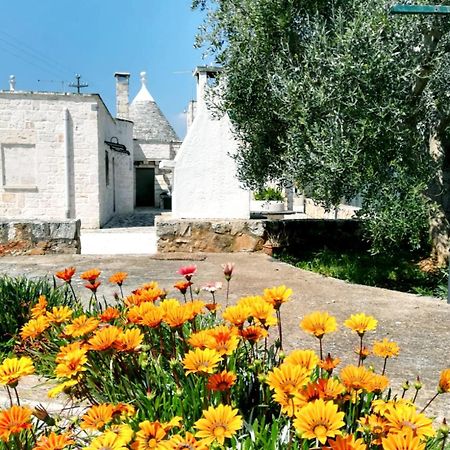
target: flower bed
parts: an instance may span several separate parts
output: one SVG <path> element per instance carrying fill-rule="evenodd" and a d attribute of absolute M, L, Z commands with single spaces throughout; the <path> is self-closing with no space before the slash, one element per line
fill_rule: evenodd
<path fill-rule="evenodd" d="M 80 275 L 91 294 L 88 310 L 83 309 L 72 286 L 75 269 L 69 268 L 55 274 L 63 283 L 62 288 L 75 306 L 49 306 L 46 298 L 41 295 L 31 310 L 32 319 L 22 327 L 17 348 L 22 354 L 6 358 L 0 366 L 0 383 L 7 387 L 11 407 L 0 411 L 0 445 L 6 449 L 156 449 L 300 449 L 321 448 L 344 449 L 444 449 L 449 429 L 444 424 L 436 429 L 424 412 L 430 402 L 450 391 L 450 369 L 442 370 L 435 395 L 421 412 L 413 405 L 420 386 L 416 384 L 413 396 L 408 393 L 408 385 L 396 396 L 391 393 L 386 372 L 390 358 L 397 357 L 400 351 L 396 343 L 385 338 L 374 342 L 371 351 L 385 362 L 380 374 L 365 366 L 367 334 L 376 331 L 377 319 L 362 313 L 353 314 L 343 325 L 354 332 L 357 349 L 355 363 L 337 370 L 339 358 L 326 352 L 327 336 L 337 330 L 336 319 L 324 311 L 316 311 L 302 318 L 299 328 L 317 339 L 317 349 L 297 349 L 286 354 L 283 350 L 282 305 L 291 299 L 292 291 L 284 285 L 268 288 L 260 295 L 243 297 L 234 305 L 227 305 L 234 266 L 228 262 L 223 268 L 225 286 L 222 310 L 217 300 L 222 283 L 210 283 L 200 288 L 195 285 L 196 266 L 187 266 L 180 269 L 181 280 L 174 285 L 176 295 L 170 294 L 154 280 L 125 296 L 122 289 L 128 274 L 119 271 L 109 279 L 120 291 L 110 305 L 98 296 L 101 272 L 95 268 Z M 21 403 L 16 389 L 21 378 L 36 371 L 57 379 L 57 386 L 48 392 L 51 397 L 65 394 L 74 402 L 89 403 L 81 417 L 54 416 L 41 409 L 33 411 Z M 208 302 L 199 299 L 200 293 L 207 295 Z"/>

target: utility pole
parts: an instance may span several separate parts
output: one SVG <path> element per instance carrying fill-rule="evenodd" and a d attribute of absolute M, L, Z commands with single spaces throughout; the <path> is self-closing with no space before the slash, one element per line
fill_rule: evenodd
<path fill-rule="evenodd" d="M 77 93 L 80 94 L 81 92 L 81 88 L 89 87 L 87 83 L 82 83 L 80 82 L 81 76 L 80 74 L 76 74 L 75 76 L 76 80 L 76 83 L 70 83 L 69 85 L 70 87 L 74 87 L 77 89 Z"/>
<path fill-rule="evenodd" d="M 416 15 L 432 15 L 439 16 L 445 15 L 450 16 L 450 6 L 436 5 L 426 5 L 404 4 L 394 4 L 390 9 L 390 14 Z M 449 263 L 448 284 L 448 290 L 447 303 L 450 304 L 450 265 Z"/>

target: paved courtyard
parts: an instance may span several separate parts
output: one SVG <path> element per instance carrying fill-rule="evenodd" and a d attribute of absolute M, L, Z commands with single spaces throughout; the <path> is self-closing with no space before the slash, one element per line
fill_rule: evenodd
<path fill-rule="evenodd" d="M 392 380 L 394 395 L 406 378 L 412 382 L 419 376 L 424 385 L 417 402 L 422 405 L 435 393 L 440 371 L 450 366 L 450 305 L 441 300 L 386 290 L 350 284 L 301 270 L 272 259 L 264 254 L 234 254 L 177 254 L 146 256 L 100 256 L 74 255 L 11 257 L 0 258 L 0 274 L 23 275 L 30 277 L 47 276 L 51 277 L 54 272 L 68 266 L 76 266 L 78 273 L 96 266 L 102 270 L 100 293 L 109 300 L 116 289 L 107 282 L 108 276 L 117 271 L 128 271 L 129 277 L 125 284 L 125 294 L 146 281 L 157 280 L 176 297 L 173 283 L 181 278 L 176 272 L 180 266 L 195 263 L 199 269 L 193 280 L 197 286 L 223 279 L 221 264 L 229 261 L 236 262 L 235 273 L 231 282 L 231 304 L 243 296 L 261 294 L 264 288 L 285 284 L 295 291 L 291 301 L 282 307 L 282 318 L 286 351 L 296 348 L 317 348 L 317 341 L 299 329 L 300 318 L 315 310 L 326 310 L 337 317 L 340 326 L 338 332 L 324 337 L 324 350 L 342 358 L 342 364 L 357 362 L 353 351 L 358 345 L 358 338 L 343 326 L 342 322 L 351 314 L 361 312 L 375 316 L 379 321 L 376 333 L 368 333 L 367 343 L 386 337 L 399 343 L 401 350 L 399 358 L 388 362 L 388 374 Z M 438 396 L 428 413 L 450 417 L 450 394 Z M 78 279 L 76 288 L 84 298 L 88 298 L 88 292 Z M 380 370 L 380 361 L 370 356 L 367 361 Z M 223 302 L 224 294 L 224 290 L 218 292 L 218 299 Z M 30 395 L 35 399 L 39 391 L 32 390 Z M 207 300 L 209 293 L 203 291 L 202 296 Z M 407 395 L 414 395 L 413 388 Z"/>

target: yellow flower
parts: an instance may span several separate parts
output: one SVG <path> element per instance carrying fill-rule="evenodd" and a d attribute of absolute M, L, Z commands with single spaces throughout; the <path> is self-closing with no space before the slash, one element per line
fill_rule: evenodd
<path fill-rule="evenodd" d="M 16 358 L 6 358 L 0 366 L 0 384 L 5 385 L 11 386 L 15 386 L 21 377 L 33 374 L 35 370 L 31 358 L 27 357 L 21 357 L 20 359 Z"/>
<path fill-rule="evenodd" d="M 363 366 L 358 367 L 350 365 L 343 368 L 341 372 L 341 381 L 347 389 L 349 391 L 355 391 L 366 390 L 367 392 L 371 392 L 373 385 L 373 373 L 368 370 Z"/>
<path fill-rule="evenodd" d="M 64 334 L 74 337 L 80 337 L 85 335 L 95 330 L 98 326 L 100 322 L 96 319 L 92 317 L 88 317 L 85 315 L 83 315 L 74 319 L 73 319 L 72 323 L 68 325 L 64 328 Z"/>
<path fill-rule="evenodd" d="M 222 315 L 223 319 L 238 327 L 242 327 L 251 314 L 250 312 L 250 308 L 244 305 L 234 305 L 226 308 Z"/>
<path fill-rule="evenodd" d="M 398 356 L 400 349 L 396 342 L 390 341 L 386 338 L 381 341 L 375 341 L 373 345 L 373 355 L 384 358 L 394 357 Z"/>
<path fill-rule="evenodd" d="M 210 348 L 214 345 L 215 341 L 214 339 L 209 332 L 209 330 L 201 330 L 199 331 L 191 334 L 188 340 L 189 345 L 190 345 L 195 348 L 205 349 L 206 348 Z"/>
<path fill-rule="evenodd" d="M 336 319 L 332 316 L 330 316 L 327 312 L 317 311 L 304 317 L 300 324 L 301 328 L 308 333 L 312 334 L 318 338 L 321 339 L 325 334 L 336 331 L 337 327 Z"/>
<path fill-rule="evenodd" d="M 280 308 L 283 303 L 287 302 L 292 294 L 292 289 L 288 288 L 284 285 L 281 286 L 269 288 L 264 289 L 264 294 L 263 296 L 264 300 L 271 304 L 276 310 Z"/>
<path fill-rule="evenodd" d="M 107 326 L 107 327 L 97 330 L 94 335 L 90 338 L 88 342 L 92 350 L 101 351 L 107 350 L 113 347 L 116 341 L 119 337 L 123 330 L 115 326 Z"/>
<path fill-rule="evenodd" d="M 299 391 L 292 392 L 288 393 L 280 390 L 276 390 L 272 396 L 273 400 L 278 403 L 281 407 L 281 412 L 291 417 L 297 414 L 301 406 L 303 406 L 307 403 L 304 398 Z"/>
<path fill-rule="evenodd" d="M 327 438 L 336 436 L 342 434 L 340 430 L 345 424 L 343 420 L 345 414 L 342 412 L 338 412 L 338 406 L 331 401 L 324 402 L 321 398 L 316 401 L 309 403 L 300 409 L 294 421 L 294 426 L 304 439 L 318 439 L 321 444 L 325 444 Z"/>
<path fill-rule="evenodd" d="M 140 431 L 136 432 L 136 436 L 134 450 L 167 450 L 166 443 L 164 440 L 167 434 L 167 430 L 165 428 L 159 421 L 153 422 L 147 420 L 139 424 Z"/>
<path fill-rule="evenodd" d="M 375 330 L 378 322 L 373 316 L 367 316 L 363 313 L 359 313 L 349 316 L 351 317 L 344 322 L 345 326 L 358 333 L 359 336 L 364 336 L 365 332 Z"/>
<path fill-rule="evenodd" d="M 440 375 L 439 385 L 438 390 L 439 393 L 446 393 L 450 392 L 450 368 L 442 371 Z"/>
<path fill-rule="evenodd" d="M 294 350 L 284 359 L 283 363 L 286 364 L 298 365 L 305 368 L 311 372 L 318 364 L 320 360 L 316 353 L 312 350 Z"/>
<path fill-rule="evenodd" d="M 57 396 L 64 392 L 65 393 L 71 390 L 69 389 L 71 388 L 79 383 L 77 379 L 72 379 L 59 384 L 47 392 L 47 396 L 50 398 L 58 397 Z"/>
<path fill-rule="evenodd" d="M 107 431 L 99 436 L 93 439 L 89 446 L 85 447 L 84 446 L 84 450 L 128 450 L 127 441 L 121 436 L 117 433 L 111 431 Z"/>
<path fill-rule="evenodd" d="M 51 312 L 47 312 L 46 316 L 50 323 L 63 323 L 69 320 L 73 314 L 73 310 L 67 306 L 61 306 L 59 307 L 53 307 Z"/>
<path fill-rule="evenodd" d="M 186 374 L 194 373 L 207 374 L 212 374 L 216 368 L 221 359 L 221 355 L 216 351 L 208 348 L 204 349 L 195 348 L 197 349 L 189 351 L 185 356 L 183 360 L 183 366 L 186 370 Z"/>
<path fill-rule="evenodd" d="M 139 348 L 142 343 L 144 336 L 141 331 L 137 328 L 132 328 L 127 330 L 120 334 L 114 344 L 114 348 L 120 351 L 127 352 L 135 351 Z"/>
<path fill-rule="evenodd" d="M 435 432 L 432 425 L 432 420 L 423 414 L 417 413 L 415 408 L 399 406 L 387 412 L 384 416 L 387 421 L 387 424 L 389 428 L 389 434 L 405 434 L 408 430 L 412 430 L 413 436 L 426 437 L 434 436 Z"/>
<path fill-rule="evenodd" d="M 83 429 L 100 430 L 106 426 L 113 419 L 114 407 L 112 404 L 106 403 L 104 404 L 94 405 L 83 415 L 81 419 L 80 426 Z"/>
<path fill-rule="evenodd" d="M 171 308 L 167 308 L 164 315 L 163 320 L 166 323 L 172 328 L 177 328 L 182 326 L 186 322 L 190 320 L 191 316 L 191 312 L 190 308 L 186 305 L 181 305 Z"/>
<path fill-rule="evenodd" d="M 230 355 L 237 349 L 239 342 L 238 330 L 235 328 L 230 328 L 226 326 L 218 326 L 218 327 L 208 330 L 209 335 L 212 337 L 212 341 L 207 341 L 207 348 L 215 350 L 221 355 Z"/>
<path fill-rule="evenodd" d="M 87 363 L 87 349 L 80 347 L 78 348 L 74 347 L 73 350 L 69 351 L 62 356 L 59 353 L 57 356 L 57 362 L 59 362 L 55 369 L 55 373 L 58 378 L 73 378 L 81 372 L 86 370 L 85 364 Z"/>
<path fill-rule="evenodd" d="M 319 398 L 326 400 L 333 400 L 345 392 L 345 388 L 338 380 L 331 378 L 320 378 L 315 381 L 308 384 L 304 388 L 300 393 L 305 403 L 315 400 Z"/>
<path fill-rule="evenodd" d="M 215 408 L 211 406 L 206 410 L 203 411 L 203 418 L 202 418 L 195 422 L 195 427 L 198 431 L 194 436 L 201 439 L 204 444 L 209 445 L 216 441 L 223 446 L 225 438 L 231 438 L 242 426 L 242 419 L 237 409 L 233 409 L 228 405 L 223 405 L 221 404 Z"/>
<path fill-rule="evenodd" d="M 385 438 L 382 439 L 382 446 L 384 450 L 425 450 L 426 442 L 421 442 L 420 437 L 414 436 L 412 432 L 410 431 L 403 434 L 390 434 Z"/>
<path fill-rule="evenodd" d="M 0 411 L 0 439 L 6 442 L 8 441 L 11 434 L 17 434 L 26 429 L 30 429 L 32 425 L 31 422 L 31 416 L 32 412 L 30 408 L 26 407 L 17 406 L 13 406 L 9 409 Z"/>
<path fill-rule="evenodd" d="M 167 449 L 174 450 L 209 450 L 209 447 L 202 442 L 196 440 L 193 434 L 186 432 L 185 436 L 183 437 L 179 434 L 172 437 L 168 443 Z"/>
<path fill-rule="evenodd" d="M 304 367 L 287 364 L 283 364 L 279 367 L 275 367 L 272 371 L 268 373 L 267 379 L 267 383 L 272 390 L 281 391 L 286 393 L 299 392 L 304 385 L 306 385 L 309 380 L 309 376 L 310 372 Z"/>
<path fill-rule="evenodd" d="M 258 296 L 248 297 L 242 298 L 239 302 L 240 305 L 246 306 L 250 308 L 250 315 L 257 323 L 265 327 L 273 326 L 277 324 L 277 320 L 275 316 L 275 308 L 269 303 L 265 301 L 262 297 Z"/>
<path fill-rule="evenodd" d="M 46 316 L 42 315 L 34 319 L 32 319 L 23 326 L 20 333 L 21 337 L 25 340 L 29 338 L 36 338 L 46 330 L 50 325 L 50 323 Z"/>
<path fill-rule="evenodd" d="M 48 436 L 42 435 L 40 437 L 36 443 L 36 445 L 32 450 L 62 450 L 66 447 L 70 445 L 74 444 L 74 441 L 68 433 L 64 433 L 59 435 L 52 431 Z"/>
<path fill-rule="evenodd" d="M 380 393 L 386 389 L 389 385 L 389 380 L 386 376 L 378 374 L 373 373 L 372 375 L 371 384 L 369 391 L 371 392 Z"/>

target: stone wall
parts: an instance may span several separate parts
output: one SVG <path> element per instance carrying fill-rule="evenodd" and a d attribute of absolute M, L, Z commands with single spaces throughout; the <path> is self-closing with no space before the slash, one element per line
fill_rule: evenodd
<path fill-rule="evenodd" d="M 194 221 L 186 219 L 179 220 L 168 218 L 163 215 L 156 219 L 156 230 L 158 242 L 158 252 L 164 253 L 175 252 L 252 252 L 261 251 L 265 243 L 273 240 L 280 241 L 283 247 L 288 248 L 291 253 L 300 253 L 308 251 L 321 249 L 325 247 L 334 249 L 353 248 L 365 246 L 361 237 L 360 222 L 355 220 L 320 220 L 316 219 L 256 220 L 200 220 Z"/>
<path fill-rule="evenodd" d="M 11 255 L 33 255 L 56 254 L 73 254 L 80 253 L 81 246 L 80 241 L 80 220 L 43 221 L 31 220 L 0 220 L 0 256 Z"/>

